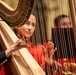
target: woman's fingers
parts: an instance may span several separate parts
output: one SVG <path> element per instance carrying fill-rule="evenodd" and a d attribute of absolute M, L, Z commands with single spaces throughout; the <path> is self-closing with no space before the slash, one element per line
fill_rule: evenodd
<path fill-rule="evenodd" d="M 24 40 L 20 39 L 18 40 L 11 46 L 15 49 L 19 49 L 25 47 L 29 47 L 29 46 Z"/>

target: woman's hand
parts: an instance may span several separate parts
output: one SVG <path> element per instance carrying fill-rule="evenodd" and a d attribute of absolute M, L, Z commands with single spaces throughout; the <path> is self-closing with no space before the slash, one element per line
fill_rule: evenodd
<path fill-rule="evenodd" d="M 52 65 L 53 61 L 53 56 L 57 49 L 58 48 L 54 48 L 54 43 L 53 43 L 49 41 L 50 42 L 48 42 L 42 47 L 43 49 L 43 53 L 45 57 L 47 63 Z"/>
<path fill-rule="evenodd" d="M 22 39 L 20 39 L 16 41 L 11 47 L 11 48 L 15 50 L 15 51 L 24 47 L 29 47 L 27 43 Z"/>
<path fill-rule="evenodd" d="M 14 52 L 24 47 L 29 47 L 25 41 L 21 39 L 18 40 L 10 47 L 5 51 L 6 56 L 8 57 Z"/>

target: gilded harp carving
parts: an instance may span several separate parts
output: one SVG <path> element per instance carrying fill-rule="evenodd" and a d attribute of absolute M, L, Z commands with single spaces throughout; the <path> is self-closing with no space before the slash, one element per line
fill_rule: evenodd
<path fill-rule="evenodd" d="M 13 11 L 7 12 L 6 12 L 6 16 L 4 18 L 5 12 L 4 14 L 2 13 L 2 9 L 3 7 L 0 9 L 0 17 L 4 20 L 6 21 L 4 22 L 5 21 L 2 21 L 1 19 L 0 24 L 0 43 L 2 46 L 2 47 L 6 49 L 7 48 L 11 45 L 18 40 L 18 39 L 14 33 L 11 29 L 6 23 L 4 23 L 6 22 L 11 26 L 19 26 L 19 23 L 21 25 L 28 20 L 25 20 L 28 19 L 30 15 L 32 10 L 32 7 L 34 6 L 30 6 L 31 7 L 30 11 L 28 7 L 26 8 L 28 9 L 25 15 L 24 13 L 23 15 L 24 11 L 20 13 L 19 13 L 20 11 L 18 13 L 18 14 L 14 16 L 12 16 L 12 14 L 14 14 L 16 10 L 11 13 Z M 11 69 L 14 70 L 14 73 L 12 74 L 17 75 L 45 75 L 45 73 L 44 72 L 34 59 L 30 54 L 26 48 L 22 48 L 24 49 L 20 49 L 20 50 L 13 53 L 12 56 L 12 60 L 9 64 L 11 65 Z M 29 2 L 33 2 L 35 1 L 33 0 L 28 0 L 28 1 L 26 0 L 19 0 L 20 4 L 22 2 L 20 1 L 24 2 L 22 4 L 25 3 L 23 4 L 28 4 L 29 3 L 29 5 L 31 4 Z M 16 17 L 15 16 L 17 16 L 18 19 L 18 17 L 20 18 L 15 21 L 8 20 L 11 18 L 12 19 L 16 19 Z M 2 4 L 1 5 L 2 1 L 0 0 L 0 8 Z M 7 16 L 7 14 L 10 14 L 9 19 Z M 4 9 L 3 11 L 5 11 L 8 9 L 4 10 L 6 9 Z M 25 6 L 26 7 L 22 9 L 24 9 L 27 7 Z M 22 15 L 20 16 L 19 14 L 20 14 Z M 22 19 L 24 18 L 25 16 L 25 19 Z M 22 16 L 23 16 L 23 18 L 21 17 Z M 30 13 L 28 13 L 29 11 Z M 22 24 L 21 22 L 22 20 Z M 28 55 L 28 59 L 27 57 Z"/>
<path fill-rule="evenodd" d="M 0 17 L 7 23 L 8 23 L 9 26 L 16 26 L 21 25 L 26 22 L 30 15 L 33 7 L 34 3 L 35 0 L 19 0 L 18 5 L 16 9 L 14 9 L 10 7 L 5 3 L 1 0 L 0 1 Z"/>

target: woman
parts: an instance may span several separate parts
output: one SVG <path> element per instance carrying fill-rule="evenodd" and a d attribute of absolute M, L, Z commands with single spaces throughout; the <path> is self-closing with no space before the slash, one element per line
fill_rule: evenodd
<path fill-rule="evenodd" d="M 34 57 L 34 58 L 37 62 L 40 65 L 44 71 L 46 71 L 46 75 L 49 75 L 53 71 L 51 69 L 52 68 L 52 65 L 55 66 L 57 70 L 57 67 L 59 67 L 57 66 L 56 62 L 53 61 L 53 55 L 57 49 L 57 48 L 54 48 L 54 44 L 52 42 L 48 42 L 45 45 L 38 45 L 36 46 L 29 42 L 28 42 L 28 40 L 32 35 L 34 33 L 35 27 L 36 26 L 36 19 L 34 15 L 31 15 L 27 22 L 24 25 L 20 27 L 17 27 L 14 30 L 16 34 L 20 38 L 24 39 L 27 43 L 29 45 L 29 48 L 26 49 L 29 51 L 31 55 Z M 46 69 L 46 65 L 48 69 Z M 48 52 L 49 52 L 49 55 Z M 48 70 L 49 69 L 49 71 Z M 30 61 L 30 60 L 29 60 Z M 57 67 L 56 67 L 57 66 Z M 48 72 L 47 71 L 48 71 Z"/>

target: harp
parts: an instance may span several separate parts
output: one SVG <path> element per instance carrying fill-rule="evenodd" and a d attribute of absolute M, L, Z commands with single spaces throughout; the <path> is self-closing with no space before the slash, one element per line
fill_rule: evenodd
<path fill-rule="evenodd" d="M 1 6 L 0 13 L 0 17 L 3 19 L 0 19 L 0 43 L 4 49 L 8 48 L 10 46 L 17 40 L 18 40 L 18 39 L 14 33 L 9 26 L 19 26 L 19 24 L 21 25 L 25 22 L 26 22 L 30 15 L 34 4 L 34 0 L 19 0 L 19 2 L 18 6 L 16 10 L 11 11 L 9 7 L 8 8 L 6 4 L 5 4 L 0 0 L 0 8 Z M 15 72 L 12 74 L 17 75 L 45 75 L 45 74 L 44 72 L 34 59 L 27 50 L 26 48 L 22 48 L 24 49 L 20 49 L 20 50 L 13 53 L 12 56 L 12 61 L 9 63 L 11 66 L 10 65 L 11 69 Z M 21 10 L 22 10 L 24 11 L 20 13 Z M 22 7 L 20 7 L 21 5 Z M 25 20 L 24 18 L 25 16 Z M 28 55 L 28 59 L 27 57 Z M 22 5 L 23 3 L 23 6 Z M 6 11 L 7 10 L 9 11 Z"/>
<path fill-rule="evenodd" d="M 73 32 L 73 28 L 52 28 L 52 36 L 53 42 L 54 42 L 56 47 L 58 48 L 57 53 L 56 51 L 54 58 L 55 56 L 56 61 L 57 61 L 61 64 L 62 64 L 63 69 L 61 70 L 63 70 L 62 73 L 62 74 L 66 75 L 71 74 L 71 75 L 75 75 L 76 69 L 76 57 L 75 52 L 76 54 L 76 49 L 74 37 Z"/>

